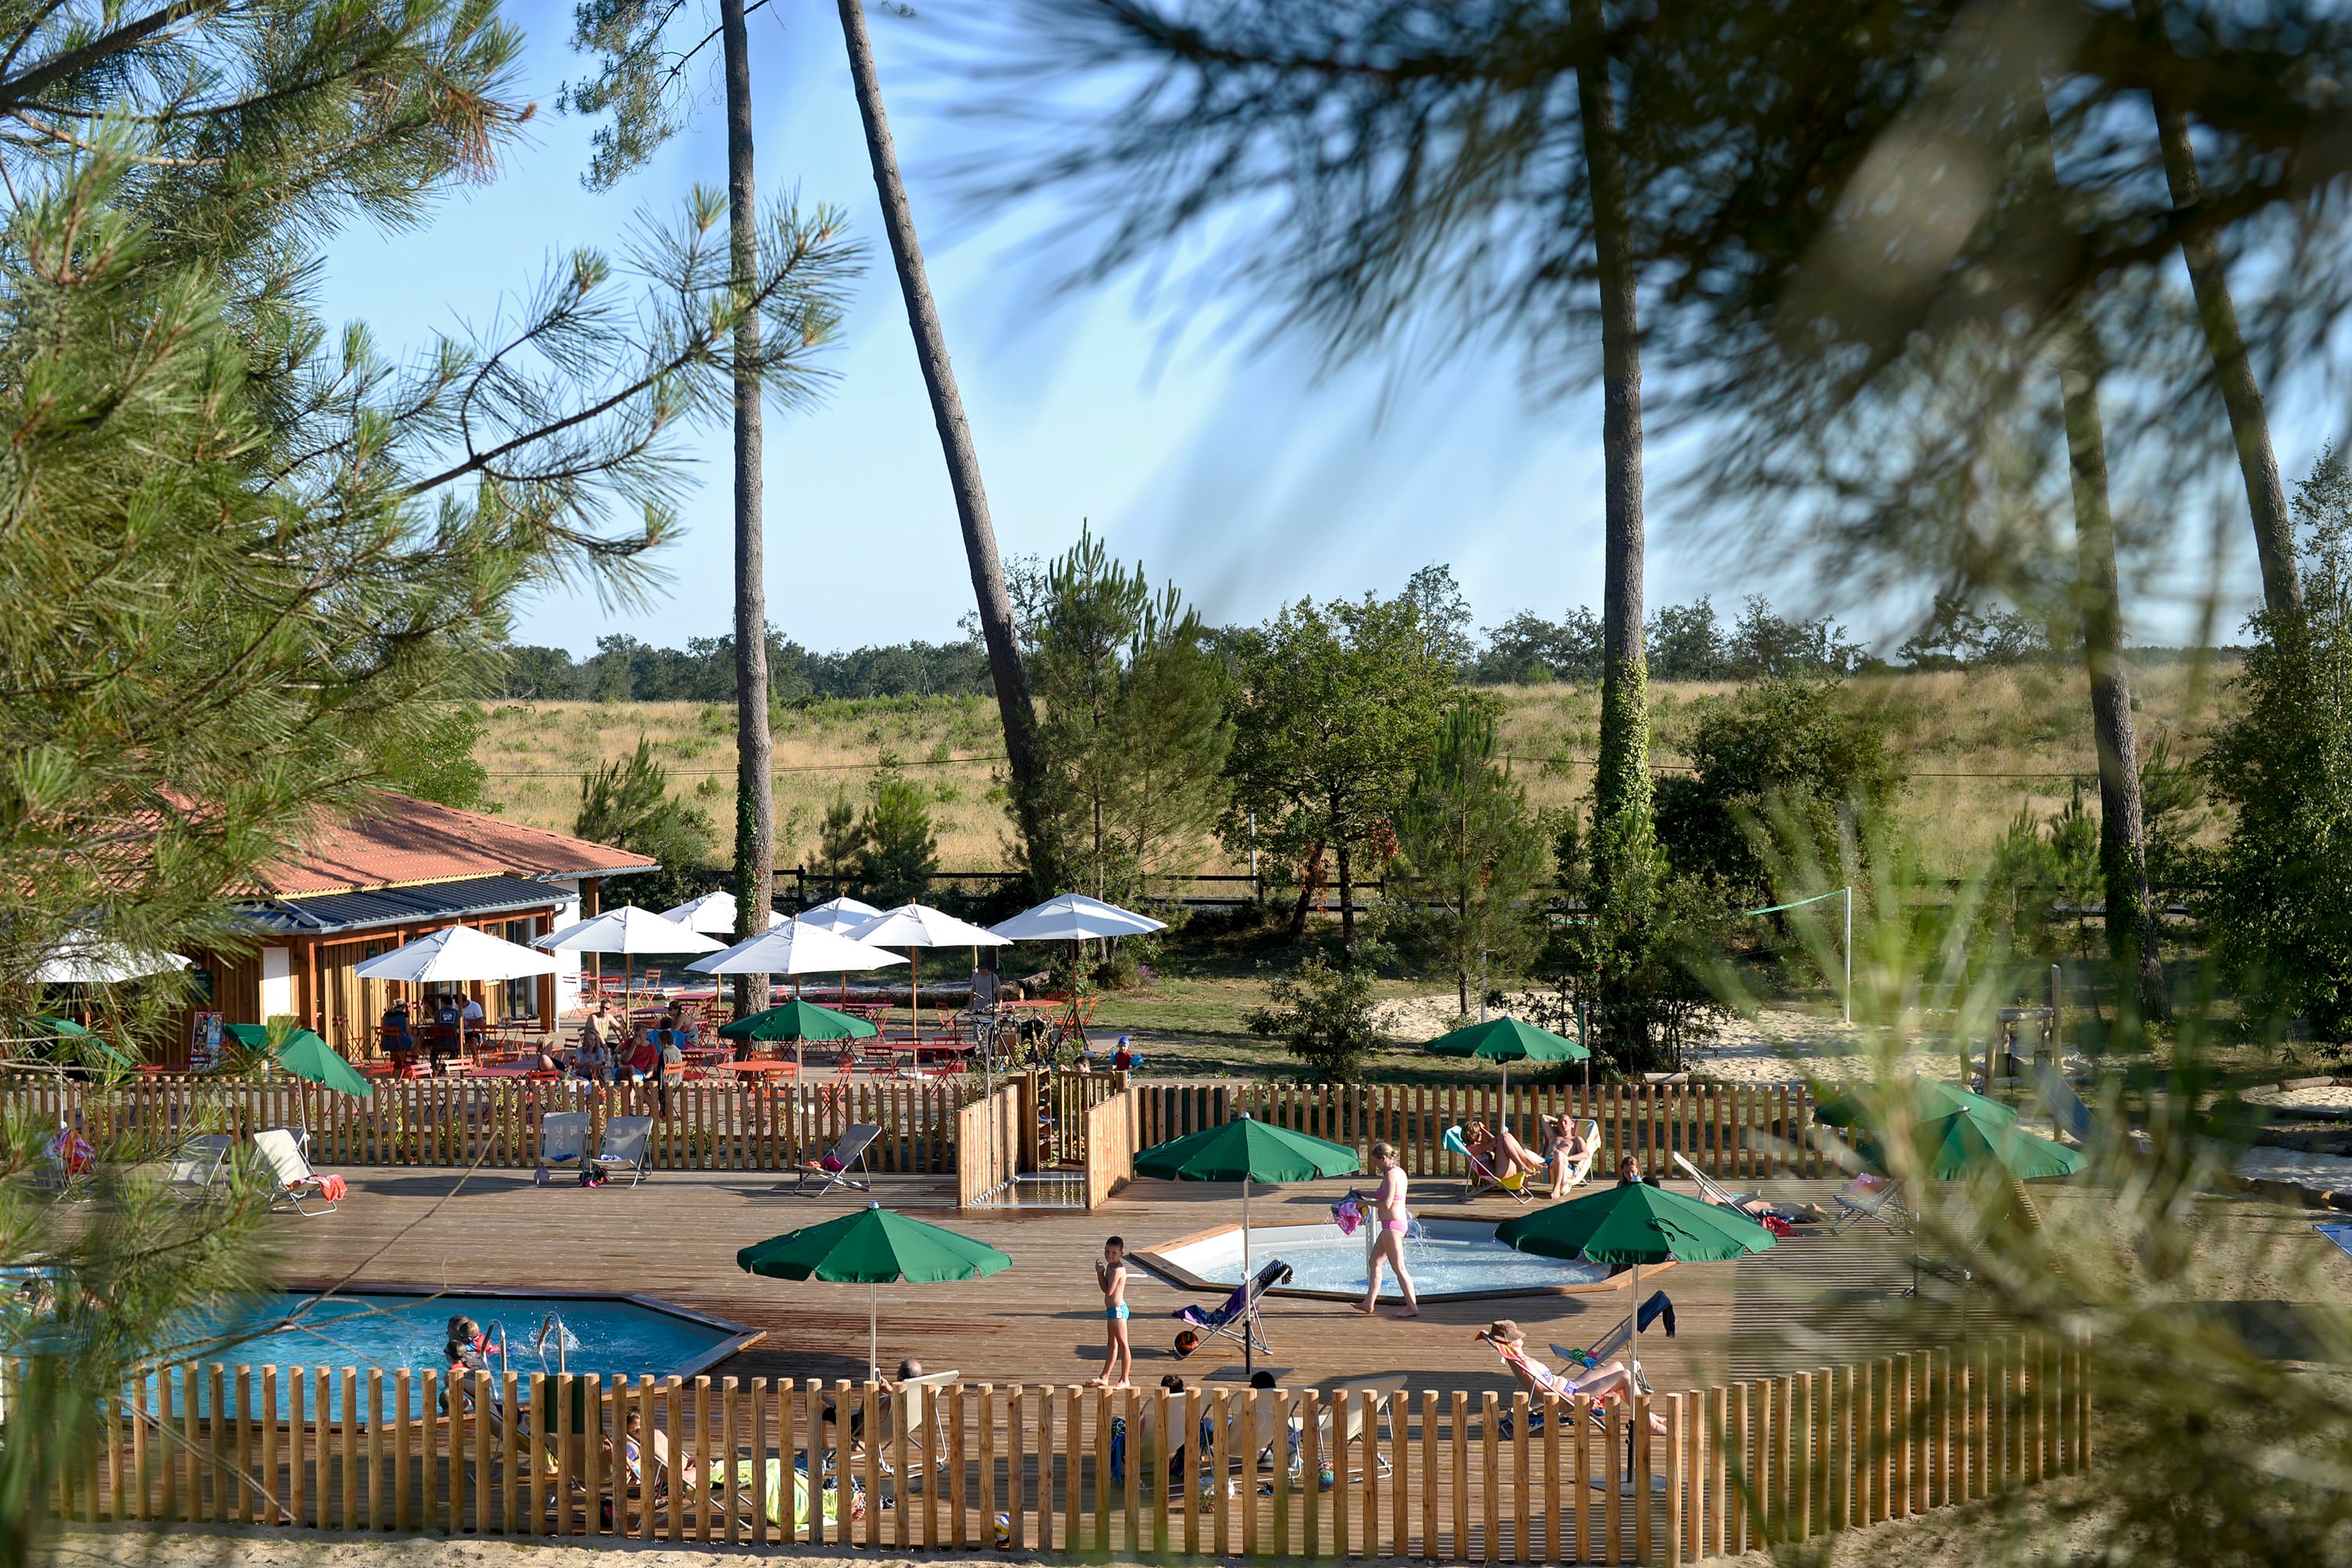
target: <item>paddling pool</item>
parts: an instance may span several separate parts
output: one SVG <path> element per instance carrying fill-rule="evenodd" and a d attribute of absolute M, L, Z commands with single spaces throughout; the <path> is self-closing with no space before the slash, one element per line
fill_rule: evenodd
<path fill-rule="evenodd" d="M 446 1372 L 446 1325 L 453 1315 L 469 1316 L 488 1331 L 505 1330 L 509 1350 L 502 1365 L 525 1379 L 542 1371 L 618 1377 L 695 1375 L 760 1336 L 754 1330 L 642 1296 L 353 1290 L 333 1294 L 272 1291 L 187 1315 L 171 1338 L 187 1351 L 164 1359 L 224 1366 L 222 1402 L 227 1415 L 240 1415 L 236 1367 L 278 1367 L 275 1409 L 281 1419 L 293 1415 L 292 1368 L 304 1368 L 305 1411 L 313 1420 L 320 1415 L 316 1373 L 329 1372 L 326 1415 L 340 1420 L 342 1412 L 341 1371 L 352 1367 L 362 1416 L 367 1415 L 368 1372 L 383 1372 L 383 1410 L 393 1409 L 398 1370 L 411 1372 L 411 1414 L 423 1413 L 422 1371 Z M 199 1379 L 198 1414 L 213 1413 L 209 1373 Z M 257 1384 L 246 1396 L 262 1409 L 262 1392 Z M 491 1353 L 491 1369 L 502 1370 L 500 1357 Z"/>
<path fill-rule="evenodd" d="M 1402 1251 L 1421 1301 L 1612 1289 L 1618 1279 L 1610 1266 L 1582 1261 L 1554 1259 L 1517 1251 L 1496 1240 L 1493 1223 L 1423 1218 L 1419 1234 L 1407 1238 Z M 1365 1233 L 1347 1237 L 1328 1224 L 1251 1226 L 1248 1247 L 1253 1268 L 1277 1258 L 1292 1267 L 1292 1280 L 1274 1293 L 1335 1299 L 1361 1298 L 1367 1284 Z M 1236 1225 L 1179 1239 L 1138 1255 L 1139 1260 L 1190 1289 L 1234 1289 L 1243 1277 L 1242 1233 Z M 1402 1300 L 1392 1276 L 1383 1270 L 1382 1300 Z"/>

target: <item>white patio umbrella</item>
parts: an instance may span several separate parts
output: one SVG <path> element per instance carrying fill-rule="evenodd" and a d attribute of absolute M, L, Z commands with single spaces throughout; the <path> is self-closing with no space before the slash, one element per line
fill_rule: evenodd
<path fill-rule="evenodd" d="M 554 973 L 558 964 L 551 955 L 490 935 L 470 926 L 455 926 L 429 934 L 358 964 L 352 972 L 361 978 L 420 984 L 470 981 L 492 982 Z"/>
<path fill-rule="evenodd" d="M 739 912 L 737 901 L 732 893 L 722 890 L 704 895 L 661 911 L 662 917 L 698 931 L 708 932 L 731 932 L 735 930 Z"/>
<path fill-rule="evenodd" d="M 67 932 L 42 959 L 34 972 L 35 982 L 47 984 L 115 984 L 136 979 L 190 967 L 192 959 L 166 952 L 134 950 L 85 928 Z"/>
<path fill-rule="evenodd" d="M 709 974 L 780 973 L 796 976 L 808 973 L 863 972 L 908 962 L 893 952 L 861 942 L 833 931 L 795 920 L 782 921 L 767 931 L 689 963 L 690 970 Z"/>
<path fill-rule="evenodd" d="M 848 932 L 857 926 L 869 922 L 883 913 L 881 910 L 852 898 L 841 897 L 800 912 L 795 918 L 803 923 L 838 932 Z"/>
<path fill-rule="evenodd" d="M 1164 922 L 1081 894 L 1061 894 L 988 929 L 1009 941 L 1077 941 L 1142 934 L 1165 929 Z"/>
<path fill-rule="evenodd" d="M 910 1005 L 916 1035 L 919 1037 L 919 949 L 934 947 L 992 946 L 1009 945 L 1011 940 L 920 903 L 910 903 L 882 913 L 845 933 L 859 943 L 910 949 Z"/>
<path fill-rule="evenodd" d="M 658 914 L 633 905 L 625 905 L 577 922 L 533 941 L 532 946 L 542 950 L 615 953 L 624 956 L 624 991 L 628 990 L 629 959 L 633 955 L 708 952 L 719 950 L 721 944 Z"/>

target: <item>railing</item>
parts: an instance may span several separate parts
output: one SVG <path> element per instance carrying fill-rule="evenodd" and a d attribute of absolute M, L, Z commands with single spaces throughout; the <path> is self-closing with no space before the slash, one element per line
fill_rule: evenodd
<path fill-rule="evenodd" d="M 1134 1178 L 1136 1096 L 1132 1088 L 1102 1100 L 1087 1113 L 1087 1141 L 1085 1161 L 1085 1204 L 1089 1211 L 1108 1202 L 1118 1190 Z"/>
<path fill-rule="evenodd" d="M 883 1126 L 871 1157 L 883 1172 L 943 1173 L 955 1168 L 958 1110 L 978 1099 L 978 1080 L 806 1082 L 775 1087 L 715 1079 L 599 1089 L 572 1083 L 455 1079 L 385 1079 L 366 1101 L 300 1082 L 264 1085 L 196 1078 L 153 1078 L 112 1089 L 26 1076 L 0 1083 L 0 1103 L 20 1117 L 69 1121 L 101 1147 L 118 1133 L 167 1141 L 192 1131 L 297 1126 L 309 1130 L 314 1164 L 529 1167 L 538 1161 L 540 1118 L 548 1111 L 591 1110 L 600 1129 L 612 1115 L 656 1116 L 652 1159 L 656 1170 L 774 1170 L 816 1156 L 852 1121 Z M 1376 1140 L 1391 1142 L 1412 1176 L 1462 1176 L 1465 1163 L 1442 1146 L 1445 1129 L 1475 1120 L 1506 1121 L 1495 1086 L 1186 1083 L 1066 1071 L 1021 1075 L 1021 1169 L 1083 1166 L 1094 1108 L 1126 1089 L 1133 1097 L 1132 1147 L 1138 1151 L 1243 1112 L 1366 1150 Z M 1806 1135 L 1814 1106 L 1802 1088 L 1724 1085 L 1513 1086 L 1507 1124 L 1538 1150 L 1538 1113 L 1593 1118 L 1601 1128 L 1601 1172 L 1633 1152 L 1654 1173 L 1678 1151 L 1710 1174 L 1730 1180 L 1834 1173 Z"/>
<path fill-rule="evenodd" d="M 299 1528 L 593 1537 L 899 1551 L 986 1546 L 1061 1552 L 1676 1564 L 1901 1517 L 2084 1468 L 2089 1461 L 2091 1405 L 2084 1358 L 2074 1347 L 2011 1340 L 1597 1407 L 1589 1397 L 1537 1400 L 1486 1391 L 1125 1390 L 962 1384 L 888 1400 L 872 1384 L 480 1373 L 206 1364 L 167 1367 L 133 1387 L 48 1500 L 68 1519 L 256 1522 Z M 854 1453 L 835 1412 L 869 1442 Z"/>
<path fill-rule="evenodd" d="M 1020 1172 L 1020 1154 L 1024 1141 L 1023 1112 L 1026 1100 L 1019 1083 L 1012 1083 L 963 1108 L 957 1113 L 956 1160 L 959 1206 L 971 1206 L 994 1196 L 1012 1184 Z"/>

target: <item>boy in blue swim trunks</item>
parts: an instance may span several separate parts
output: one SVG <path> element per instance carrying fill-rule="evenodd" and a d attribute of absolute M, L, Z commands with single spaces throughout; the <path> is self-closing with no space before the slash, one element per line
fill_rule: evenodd
<path fill-rule="evenodd" d="M 1104 1372 L 1090 1381 L 1087 1386 L 1116 1389 L 1129 1387 L 1133 1363 L 1129 1335 L 1129 1310 L 1125 1299 L 1128 1273 L 1124 1259 L 1124 1241 L 1115 1235 L 1106 1241 L 1103 1258 L 1095 1266 L 1097 1283 L 1104 1296 L 1108 1342 Z"/>

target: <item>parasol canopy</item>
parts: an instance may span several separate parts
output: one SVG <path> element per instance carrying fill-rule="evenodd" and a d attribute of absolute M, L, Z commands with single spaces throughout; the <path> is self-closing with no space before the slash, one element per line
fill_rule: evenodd
<path fill-rule="evenodd" d="M 506 980 L 553 973 L 558 966 L 552 956 L 466 926 L 454 926 L 423 937 L 358 964 L 352 973 L 364 979 L 424 984 Z"/>

